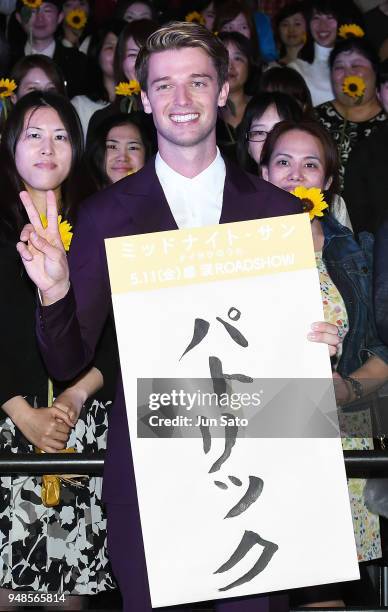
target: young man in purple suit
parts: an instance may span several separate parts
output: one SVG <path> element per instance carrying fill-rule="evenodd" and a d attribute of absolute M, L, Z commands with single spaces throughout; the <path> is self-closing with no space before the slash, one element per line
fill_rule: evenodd
<path fill-rule="evenodd" d="M 204 28 L 193 23 L 175 23 L 162 28 L 153 34 L 139 54 L 136 65 L 145 112 L 152 113 L 158 135 L 159 154 L 140 171 L 90 198 L 80 209 L 69 258 L 70 273 L 58 233 L 54 195 L 48 194 L 49 226 L 43 229 L 30 199 L 25 193 L 22 197 L 32 224 L 24 228 L 18 248 L 28 273 L 41 292 L 37 332 L 43 356 L 51 375 L 59 379 L 71 379 L 92 362 L 95 348 L 105 322 L 112 310 L 110 289 L 104 243 L 104 238 L 284 215 L 300 212 L 298 200 L 257 177 L 244 173 L 221 156 L 216 146 L 215 129 L 218 106 L 225 105 L 228 94 L 228 54 L 221 42 Z M 113 568 L 123 595 L 125 612 L 147 612 L 151 609 L 121 376 L 118 383 L 116 400 L 109 416 L 108 446 L 104 477 L 104 495 L 108 516 L 108 546 Z M 278 611 L 287 607 L 287 599 L 283 595 L 222 600 L 213 604 L 218 612 L 265 612 L 274 606 Z M 339 340 L 335 326 L 319 322 L 310 336 L 312 340 L 329 344 L 333 353 Z"/>

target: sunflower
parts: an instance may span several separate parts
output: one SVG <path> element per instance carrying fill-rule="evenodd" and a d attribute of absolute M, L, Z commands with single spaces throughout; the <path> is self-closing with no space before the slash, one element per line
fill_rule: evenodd
<path fill-rule="evenodd" d="M 361 77 L 355 76 L 349 76 L 344 79 L 342 86 L 342 91 L 348 96 L 353 98 L 357 98 L 361 100 L 365 92 L 366 86 L 364 81 Z"/>
<path fill-rule="evenodd" d="M 339 28 L 338 35 L 340 37 L 346 39 L 352 37 L 361 38 L 365 36 L 365 32 L 364 31 L 361 27 L 356 24 L 352 23 L 353 24 L 347 24 L 343 25 Z"/>
<path fill-rule="evenodd" d="M 322 217 L 324 209 L 328 208 L 328 204 L 325 202 L 323 194 L 320 189 L 316 188 L 307 188 L 303 186 L 299 186 L 294 189 L 291 193 L 300 199 L 302 204 L 302 208 L 303 212 L 308 212 L 310 217 L 311 222 L 315 217 Z"/>
<path fill-rule="evenodd" d="M 68 26 L 76 30 L 80 30 L 84 28 L 87 22 L 87 16 L 85 11 L 81 9 L 74 9 L 67 14 L 65 20 Z"/>
<path fill-rule="evenodd" d="M 201 13 L 197 12 L 198 11 L 194 11 L 186 15 L 185 20 L 187 22 L 194 22 L 203 25 L 205 24 L 205 20 Z"/>
<path fill-rule="evenodd" d="M 33 10 L 38 8 L 41 6 L 42 2 L 42 0 L 22 0 L 25 7 L 26 6 L 28 8 Z"/>
<path fill-rule="evenodd" d="M 12 95 L 17 86 L 16 82 L 7 78 L 6 79 L 2 78 L 1 80 L 0 78 L 0 98 L 3 99 Z"/>
<path fill-rule="evenodd" d="M 58 224 L 59 232 L 63 246 L 64 246 L 65 251 L 69 251 L 71 242 L 72 241 L 73 233 L 71 232 L 72 228 L 68 221 L 64 220 L 62 222 L 62 217 L 60 214 L 58 217 Z M 40 217 L 42 224 L 43 228 L 47 227 L 48 223 L 47 219 L 45 215 L 41 214 Z"/>
<path fill-rule="evenodd" d="M 129 97 L 135 94 L 139 94 L 141 90 L 140 86 L 137 80 L 131 80 L 128 82 L 120 82 L 118 86 L 116 86 L 115 91 L 116 95 Z"/>

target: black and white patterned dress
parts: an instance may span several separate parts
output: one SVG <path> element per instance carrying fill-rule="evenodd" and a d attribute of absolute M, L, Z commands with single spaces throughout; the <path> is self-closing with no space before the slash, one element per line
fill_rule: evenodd
<path fill-rule="evenodd" d="M 369 136 L 375 128 L 376 130 L 388 120 L 386 113 L 382 111 L 367 121 L 360 122 L 348 121 L 337 111 L 332 102 L 325 102 L 315 108 L 319 120 L 330 133 L 337 145 L 339 150 L 340 162 L 340 171 L 341 193 L 343 189 L 344 174 L 347 162 L 352 150 L 356 144 Z"/>
<path fill-rule="evenodd" d="M 58 506 L 51 508 L 44 507 L 41 497 L 41 477 L 0 475 L 0 587 L 8 589 L 85 595 L 115 588 L 106 550 L 106 519 L 101 499 L 102 477 L 86 478 L 82 487 L 61 483 L 61 500 Z M 38 353 L 34 329 L 35 293 L 21 266 L 14 244 L 0 242 L 0 285 L 7 298 L 0 303 L 0 336 L 2 340 L 2 350 L 0 388 L 0 406 L 16 395 L 24 396 L 32 406 L 47 406 L 48 376 Z M 94 399 L 84 406 L 77 424 L 71 433 L 67 446 L 76 448 L 77 452 L 94 452 L 106 449 L 107 411 L 111 402 Z M 33 448 L 9 417 L 0 409 L 0 452 L 13 454 L 34 452 Z"/>

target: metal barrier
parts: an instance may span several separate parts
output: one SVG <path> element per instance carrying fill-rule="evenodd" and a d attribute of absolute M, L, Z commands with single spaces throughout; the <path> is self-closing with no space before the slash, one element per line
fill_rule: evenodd
<path fill-rule="evenodd" d="M 102 475 L 103 471 L 105 454 L 103 451 L 98 453 L 64 454 L 59 453 L 47 454 L 32 454 L 0 453 L 0 475 L 32 475 L 57 474 Z M 375 477 L 388 476 L 388 451 L 376 450 L 372 451 L 344 451 L 344 458 L 347 477 Z M 378 586 L 380 606 L 373 609 L 383 610 L 388 604 L 388 568 L 380 567 L 375 569 L 379 571 Z M 363 607 L 362 612 L 370 611 L 370 607 Z M 330 612 L 326 607 L 324 612 Z"/>
<path fill-rule="evenodd" d="M 47 454 L 32 454 L 0 453 L 0 475 L 32 475 L 57 474 L 103 475 L 105 453 L 103 452 L 84 454 L 63 454 L 59 453 Z M 348 477 L 375 477 L 388 476 L 388 450 L 374 450 L 372 451 L 344 451 L 345 468 Z"/>
<path fill-rule="evenodd" d="M 102 475 L 103 472 L 105 452 L 72 454 L 53 453 L 41 454 L 6 453 L 2 452 L 0 455 L 0 475 L 28 475 L 61 474 Z"/>

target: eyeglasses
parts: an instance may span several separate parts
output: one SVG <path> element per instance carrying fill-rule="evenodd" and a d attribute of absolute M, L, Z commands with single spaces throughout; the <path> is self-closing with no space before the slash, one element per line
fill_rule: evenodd
<path fill-rule="evenodd" d="M 246 135 L 246 139 L 249 141 L 254 142 L 261 142 L 265 141 L 267 137 L 269 132 L 262 130 L 254 130 L 252 131 L 248 131 Z"/>

